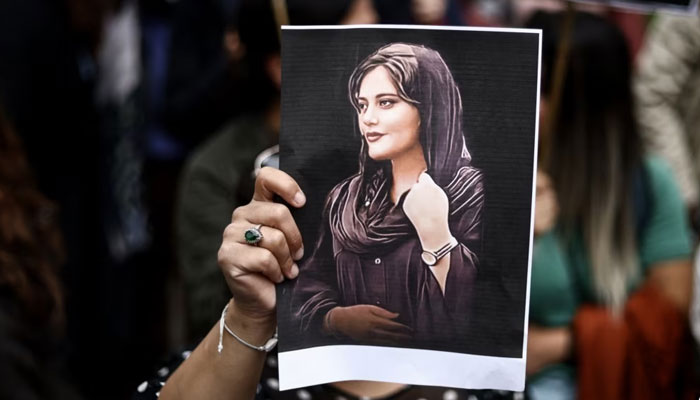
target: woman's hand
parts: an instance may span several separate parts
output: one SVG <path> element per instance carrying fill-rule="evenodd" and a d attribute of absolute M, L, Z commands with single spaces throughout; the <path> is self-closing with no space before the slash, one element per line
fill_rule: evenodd
<path fill-rule="evenodd" d="M 276 302 L 275 283 L 282 282 L 285 278 L 292 279 L 298 275 L 299 269 L 295 262 L 303 256 L 303 247 L 301 235 L 286 205 L 272 202 L 276 194 L 292 206 L 299 207 L 304 206 L 305 198 L 297 183 L 287 174 L 279 170 L 271 168 L 262 168 L 256 180 L 255 191 L 252 202 L 234 210 L 232 220 L 223 233 L 223 241 L 218 254 L 218 262 L 234 298 L 230 313 L 259 322 L 274 323 Z M 263 237 L 257 246 L 246 243 L 244 235 L 248 229 L 259 224 Z"/>
<path fill-rule="evenodd" d="M 305 204 L 305 198 L 296 182 L 284 172 L 270 168 L 263 168 L 257 176 L 253 199 L 248 205 L 237 208 L 234 212 L 231 223 L 226 228 L 218 255 L 218 262 L 234 298 L 230 303 L 225 319 L 227 326 L 245 341 L 256 345 L 265 343 L 274 333 L 276 322 L 275 308 L 276 304 L 275 284 L 287 278 L 292 279 L 299 273 L 295 261 L 303 256 L 302 238 L 287 206 L 273 202 L 274 196 L 279 196 L 289 204 L 299 208 Z M 250 349 L 226 333 L 220 336 L 219 325 L 217 321 L 205 338 L 169 379 L 160 392 L 160 399 L 254 399 L 266 353 Z M 244 235 L 246 230 L 260 224 L 263 237 L 257 246 L 246 243 Z"/>
<path fill-rule="evenodd" d="M 530 324 L 528 330 L 526 370 L 527 376 L 538 372 L 546 366 L 564 361 L 570 357 L 573 344 L 571 330 L 568 326 L 552 328 L 548 328 Z"/>
<path fill-rule="evenodd" d="M 412 223 L 418 234 L 423 249 L 434 251 L 447 244 L 452 236 L 448 224 L 449 202 L 446 194 L 433 180 L 425 171 L 419 177 L 418 182 L 413 185 L 404 200 L 403 209 L 406 215 Z"/>
<path fill-rule="evenodd" d="M 534 227 L 534 232 L 536 236 L 544 233 L 552 229 L 557 222 L 559 211 L 557 196 L 550 177 L 543 171 L 537 171 L 535 210 Z"/>
<path fill-rule="evenodd" d="M 412 336 L 412 332 L 409 327 L 400 323 L 393 321 L 400 315 L 377 306 L 371 305 L 356 305 L 347 307 L 336 307 L 330 310 L 325 319 L 324 328 L 331 333 L 339 333 L 349 337 L 357 341 L 386 344 L 391 344 L 402 341 L 410 340 Z"/>

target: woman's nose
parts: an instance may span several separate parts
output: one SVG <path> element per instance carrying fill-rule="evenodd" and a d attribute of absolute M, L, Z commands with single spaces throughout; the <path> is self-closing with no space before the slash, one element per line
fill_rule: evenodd
<path fill-rule="evenodd" d="M 378 123 L 377 119 L 375 115 L 374 114 L 374 110 L 370 107 L 368 107 L 363 114 L 362 120 L 365 125 L 373 125 Z"/>

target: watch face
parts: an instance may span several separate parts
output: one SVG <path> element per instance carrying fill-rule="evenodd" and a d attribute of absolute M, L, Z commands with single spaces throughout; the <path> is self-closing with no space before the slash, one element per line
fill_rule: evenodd
<path fill-rule="evenodd" d="M 433 266 L 437 263 L 437 259 L 436 256 L 428 252 L 424 251 L 423 251 L 421 255 L 423 262 L 429 266 Z"/>

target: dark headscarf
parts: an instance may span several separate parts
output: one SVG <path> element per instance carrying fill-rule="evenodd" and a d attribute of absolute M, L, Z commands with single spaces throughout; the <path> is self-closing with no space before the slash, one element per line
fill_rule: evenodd
<path fill-rule="evenodd" d="M 470 204 L 481 204 L 483 197 L 483 186 L 474 184 L 480 181 L 481 173 L 470 167 L 471 157 L 467 149 L 462 129 L 462 105 L 459 90 L 447 66 L 438 52 L 422 46 L 399 43 L 394 43 L 381 48 L 361 62 L 350 77 L 349 92 L 351 102 L 357 107 L 356 95 L 363 78 L 371 70 L 380 66 L 385 67 L 393 79 L 400 97 L 418 107 L 421 120 L 420 140 L 427 165 L 427 172 L 446 193 L 450 204 L 450 228 Z M 362 140 L 358 174 L 342 182 L 329 194 L 326 207 L 333 236 L 343 247 L 360 254 L 370 246 L 389 245 L 402 238 L 416 235 L 415 230 L 402 209 L 404 194 L 395 205 L 391 202 L 390 193 L 392 182 L 390 161 L 374 161 L 369 157 L 366 142 Z M 452 230 L 457 239 L 465 243 L 473 233 L 468 226 L 477 225 L 478 220 L 466 227 L 460 221 L 461 232 Z"/>

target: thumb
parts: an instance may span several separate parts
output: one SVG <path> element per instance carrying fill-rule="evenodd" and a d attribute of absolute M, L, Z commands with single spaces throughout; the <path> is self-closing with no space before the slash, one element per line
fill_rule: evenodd
<path fill-rule="evenodd" d="M 253 200 L 272 202 L 275 195 L 279 195 L 288 203 L 296 207 L 300 207 L 305 204 L 306 199 L 298 184 L 291 176 L 280 170 L 269 167 L 264 167 L 259 172 L 255 182 L 255 190 Z"/>

